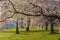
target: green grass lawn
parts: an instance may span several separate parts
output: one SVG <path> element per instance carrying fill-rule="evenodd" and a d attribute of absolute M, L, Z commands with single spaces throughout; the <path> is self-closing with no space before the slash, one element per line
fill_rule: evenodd
<path fill-rule="evenodd" d="M 15 28 L 13 29 L 8 29 L 0 30 L 0 40 L 58 40 L 60 36 L 58 35 L 60 34 L 50 34 L 50 31 L 49 30 L 47 31 L 44 29 L 37 30 L 37 28 L 30 28 L 30 31 L 28 32 L 25 31 L 25 29 L 20 29 L 20 34 L 15 34 Z M 56 31 L 56 30 L 55 29 L 55 31 Z"/>

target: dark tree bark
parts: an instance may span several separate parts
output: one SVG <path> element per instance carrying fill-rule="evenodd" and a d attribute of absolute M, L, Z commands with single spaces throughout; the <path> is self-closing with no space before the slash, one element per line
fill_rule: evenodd
<path fill-rule="evenodd" d="M 48 23 L 46 21 L 46 30 L 48 30 Z"/>
<path fill-rule="evenodd" d="M 16 22 L 16 34 L 19 34 L 18 22 Z"/>
<path fill-rule="evenodd" d="M 29 31 L 29 25 L 26 29 L 26 31 Z"/>
<path fill-rule="evenodd" d="M 30 21 L 30 17 L 27 22 L 28 23 L 27 26 L 26 31 L 29 31 Z"/>
<path fill-rule="evenodd" d="M 43 29 L 43 24 L 42 27 Z"/>
<path fill-rule="evenodd" d="M 51 33 L 55 33 L 54 30 L 53 23 L 51 23 Z"/>
<path fill-rule="evenodd" d="M 25 28 L 23 26 L 23 18 L 21 18 L 21 23 L 20 21 L 21 25 L 21 28 Z"/>

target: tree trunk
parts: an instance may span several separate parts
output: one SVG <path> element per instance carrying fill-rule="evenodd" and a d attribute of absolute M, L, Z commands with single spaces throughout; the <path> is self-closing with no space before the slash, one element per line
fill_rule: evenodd
<path fill-rule="evenodd" d="M 51 33 L 54 33 L 54 30 L 53 23 L 51 23 Z"/>
<path fill-rule="evenodd" d="M 25 28 L 23 26 L 23 18 L 21 18 L 21 23 L 20 21 L 21 25 L 21 28 Z"/>
<path fill-rule="evenodd" d="M 48 23 L 46 21 L 46 30 L 48 30 Z"/>
<path fill-rule="evenodd" d="M 38 27 L 39 25 L 39 29 L 40 31 L 40 26 L 41 26 L 39 23 Z M 37 29 L 38 31 L 38 28 Z"/>
<path fill-rule="evenodd" d="M 28 23 L 26 30 L 26 31 L 30 31 L 29 30 L 30 23 Z"/>
<path fill-rule="evenodd" d="M 43 29 L 43 24 L 42 27 Z"/>
<path fill-rule="evenodd" d="M 59 35 L 60 33 L 60 25 L 59 27 Z"/>
<path fill-rule="evenodd" d="M 59 25 L 59 35 L 60 33 L 60 23 Z"/>
<path fill-rule="evenodd" d="M 19 34 L 18 22 L 16 22 L 16 34 Z"/>
<path fill-rule="evenodd" d="M 26 29 L 26 31 L 29 31 L 29 25 Z"/>
<path fill-rule="evenodd" d="M 28 23 L 27 26 L 26 31 L 29 31 L 30 21 L 30 17 L 27 22 Z"/>

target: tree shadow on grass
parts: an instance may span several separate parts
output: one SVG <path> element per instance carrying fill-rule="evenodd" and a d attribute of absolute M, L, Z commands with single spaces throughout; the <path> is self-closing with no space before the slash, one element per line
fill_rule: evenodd
<path fill-rule="evenodd" d="M 50 33 L 51 35 L 50 30 L 45 31 L 47 30 L 31 30 L 29 31 L 19 31 L 21 35 L 21 33 L 25 34 L 32 33 L 43 32 L 44 33 L 45 32 L 49 32 L 49 35 Z M 8 31 L 2 30 L 4 31 L 0 31 L 2 33 L 16 33 L 15 29 L 14 31 L 10 30 L 12 31 L 8 30 L 10 31 L 6 30 Z M 58 34 L 58 30 L 55 30 L 55 33 L 51 33 L 54 34 Z"/>
<path fill-rule="evenodd" d="M 15 33 L 15 31 L 0 31 L 2 33 Z"/>
<path fill-rule="evenodd" d="M 45 31 L 47 30 L 31 30 L 29 31 L 19 31 L 22 32 L 49 32 L 50 30 Z"/>

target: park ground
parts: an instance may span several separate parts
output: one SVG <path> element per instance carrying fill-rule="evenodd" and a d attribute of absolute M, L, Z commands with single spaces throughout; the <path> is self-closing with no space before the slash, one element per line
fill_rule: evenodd
<path fill-rule="evenodd" d="M 60 34 L 56 33 L 57 34 L 50 34 L 50 29 L 46 31 L 45 28 L 39 30 L 39 28 L 37 31 L 37 28 L 30 28 L 30 31 L 28 32 L 25 31 L 25 27 L 24 29 L 22 28 L 18 29 L 20 30 L 20 34 L 15 34 L 15 28 L 10 28 L 12 29 L 8 29 L 0 30 L 0 40 L 58 40 L 60 38 Z M 55 31 L 56 32 L 58 32 L 57 28 Z"/>

